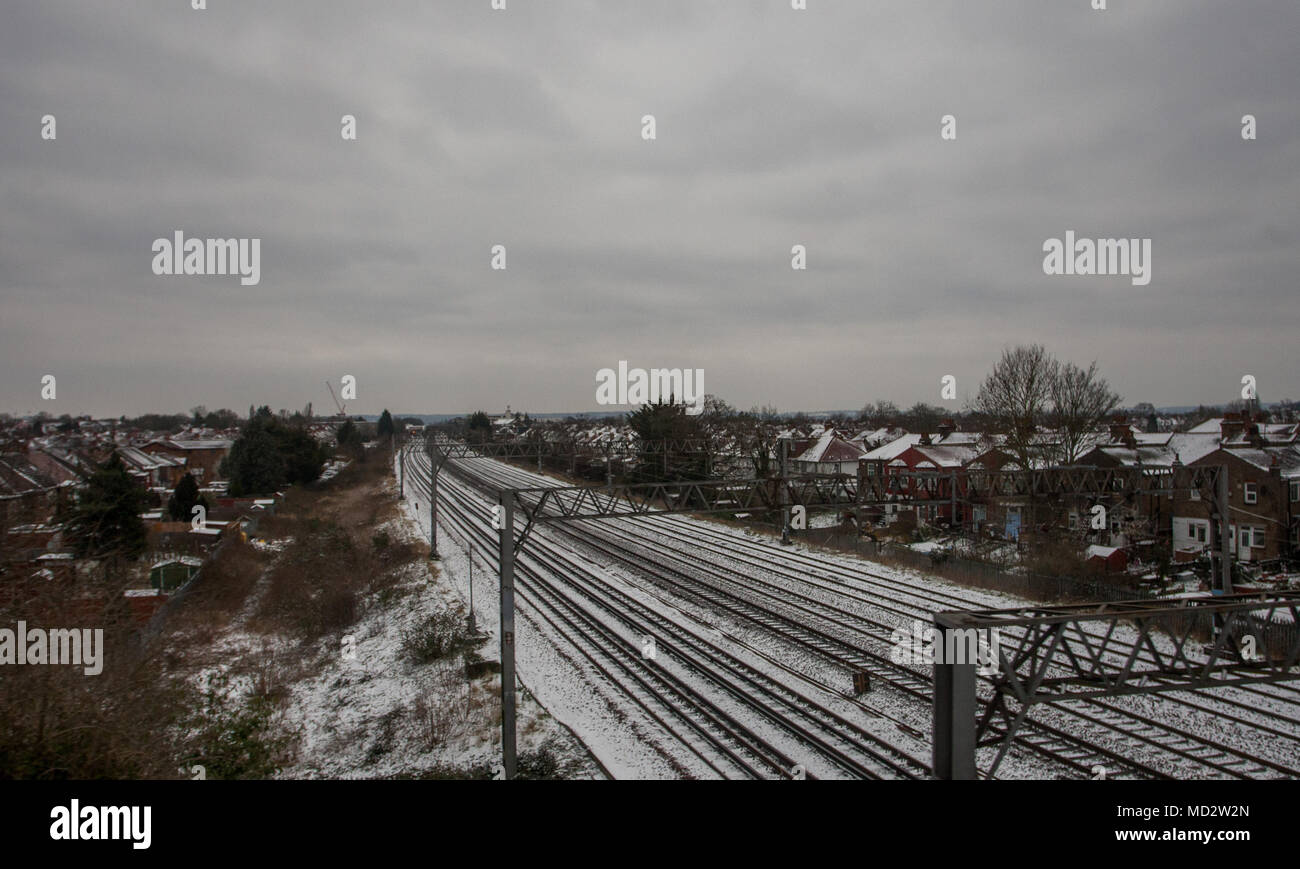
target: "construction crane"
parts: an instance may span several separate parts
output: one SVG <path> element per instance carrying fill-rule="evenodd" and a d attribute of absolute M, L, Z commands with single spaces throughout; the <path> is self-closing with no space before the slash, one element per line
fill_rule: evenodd
<path fill-rule="evenodd" d="M 331 396 L 338 410 L 340 416 L 346 416 L 346 406 L 340 402 L 332 387 L 332 384 L 327 380 L 325 382 Z"/>

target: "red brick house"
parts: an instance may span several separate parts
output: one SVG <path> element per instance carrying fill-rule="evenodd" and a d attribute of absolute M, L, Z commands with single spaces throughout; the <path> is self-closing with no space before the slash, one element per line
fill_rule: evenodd
<path fill-rule="evenodd" d="M 184 460 L 184 470 L 192 474 L 201 485 L 220 478 L 220 464 L 229 453 L 234 441 L 226 439 L 156 439 L 139 448 L 147 453 L 168 455 Z"/>
<path fill-rule="evenodd" d="M 1249 448 L 1220 448 L 1190 463 L 1194 466 L 1225 465 L 1228 469 L 1230 526 L 1232 534 L 1231 552 L 1240 561 L 1263 561 L 1300 555 L 1300 451 L 1292 446 L 1264 446 Z M 1210 504 L 1181 492 L 1174 495 L 1173 542 L 1175 551 L 1197 553 L 1213 545 L 1213 533 L 1209 526 L 1211 517 Z"/>

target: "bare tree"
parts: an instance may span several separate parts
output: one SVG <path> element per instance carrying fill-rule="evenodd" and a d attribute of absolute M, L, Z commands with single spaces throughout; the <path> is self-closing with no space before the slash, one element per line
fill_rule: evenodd
<path fill-rule="evenodd" d="M 881 400 L 875 403 L 867 402 L 860 413 L 860 419 L 867 425 L 883 426 L 895 423 L 900 413 L 899 409 L 891 400 Z"/>
<path fill-rule="evenodd" d="M 1118 406 L 1121 397 L 1110 389 L 1108 382 L 1097 373 L 1097 364 L 1094 360 L 1086 371 L 1071 363 L 1060 364 L 1049 388 L 1053 407 L 1050 419 L 1060 438 L 1060 458 L 1066 465 L 1075 462 L 1082 453 L 1089 433 Z"/>
<path fill-rule="evenodd" d="M 1005 449 L 1026 469 L 1032 467 L 1037 451 L 1039 425 L 1045 423 L 1051 405 L 1053 388 L 1060 366 L 1040 344 L 1007 348 L 982 384 L 971 408 L 975 412 L 983 415 L 990 425 L 1005 435 Z"/>
<path fill-rule="evenodd" d="M 909 430 L 921 433 L 930 434 L 934 433 L 945 415 L 944 409 L 921 402 L 917 402 L 904 416 L 904 423 Z"/>

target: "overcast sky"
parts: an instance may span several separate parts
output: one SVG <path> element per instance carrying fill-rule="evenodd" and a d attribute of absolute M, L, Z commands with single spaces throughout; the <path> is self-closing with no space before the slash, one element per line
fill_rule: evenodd
<path fill-rule="evenodd" d="M 704 368 L 705 389 L 740 407 L 855 408 L 870 400 L 961 405 L 1006 345 L 1035 341 L 1081 365 L 1094 358 L 1126 403 L 1191 404 L 1237 399 L 1243 374 L 1255 375 L 1263 401 L 1300 397 L 1300 103 L 1300 5 L 1293 0 L 1113 0 L 1099 13 L 1085 0 L 809 0 L 806 12 L 783 0 L 543 0 L 424 2 L 235 2 L 78 2 L 3 0 L 0 24 L 0 411 L 108 414 L 224 407 L 331 408 L 324 381 L 356 376 L 354 411 L 595 411 L 595 371 L 614 366 Z M 261 238 L 261 283 L 242 287 L 237 277 L 154 276 L 152 242 L 179 229 L 188 237 Z M 1152 238 L 1152 278 L 1045 276 L 1042 243 L 1072 228 L 1079 236 Z M 959 401 L 939 401 L 942 375 L 957 376 Z M 807 245 L 808 270 L 790 269 L 793 244 Z M 41 375 L 57 376 L 57 400 L 41 401 Z M 1257 116 L 1258 140 L 1242 141 L 1241 116 Z M 506 245 L 508 269 L 490 269 L 492 245 Z M 957 140 L 940 139 L 942 115 L 957 117 Z M 340 137 L 342 115 L 356 115 L 357 141 Z M 57 140 L 41 140 L 43 115 L 56 116 Z M 641 140 L 644 114 L 656 116 L 657 140 Z"/>

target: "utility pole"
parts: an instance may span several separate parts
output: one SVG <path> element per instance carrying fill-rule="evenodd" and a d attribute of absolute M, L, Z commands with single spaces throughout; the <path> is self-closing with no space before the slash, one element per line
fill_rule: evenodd
<path fill-rule="evenodd" d="M 956 471 L 953 471 L 950 476 L 950 527 L 954 529 L 960 529 L 957 513 L 957 488 L 958 480 Z"/>
<path fill-rule="evenodd" d="M 787 438 L 779 438 L 779 502 L 781 510 L 781 545 L 791 545 L 790 534 L 790 510 L 788 502 L 788 491 L 786 482 L 787 470 L 788 447 L 789 443 Z"/>
<path fill-rule="evenodd" d="M 468 583 L 469 595 L 469 613 L 467 622 L 468 632 L 472 635 L 477 635 L 477 630 L 476 621 L 474 613 L 473 592 L 473 547 L 471 543 L 468 550 L 469 558 L 469 579 Z"/>
<path fill-rule="evenodd" d="M 442 463 L 438 461 L 432 441 L 429 444 L 430 466 L 431 471 L 430 478 L 430 541 L 431 551 L 430 556 L 431 560 L 439 560 L 437 536 L 437 493 L 438 479 Z"/>
<path fill-rule="evenodd" d="M 1216 507 L 1218 514 L 1218 527 L 1220 547 L 1220 569 L 1217 583 L 1223 594 L 1231 594 L 1233 590 L 1231 569 L 1233 536 L 1231 529 L 1229 511 L 1229 492 L 1228 469 L 1226 464 L 1219 468 L 1216 478 Z"/>
<path fill-rule="evenodd" d="M 976 668 L 974 663 L 957 663 L 947 660 L 933 664 L 932 772 L 935 778 L 942 780 L 975 780 L 977 776 L 975 760 L 976 748 Z M 961 630 L 966 626 L 952 622 L 954 614 L 936 614 L 934 621 L 936 648 L 955 648 L 947 639 L 949 632 Z"/>
<path fill-rule="evenodd" d="M 502 491 L 499 499 L 502 507 L 499 534 L 500 594 L 500 636 L 503 779 L 514 779 L 516 771 L 516 712 L 515 671 L 514 592 L 514 541 L 513 532 L 515 497 L 511 490 Z"/>

